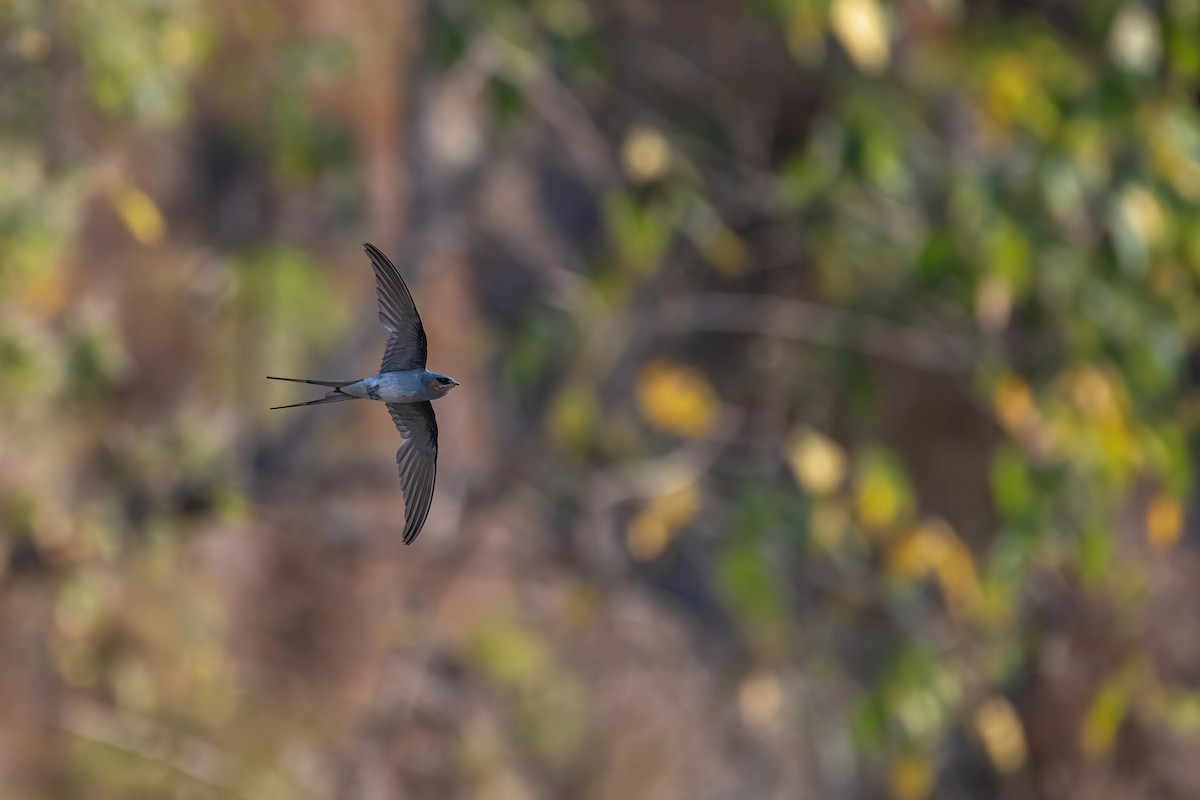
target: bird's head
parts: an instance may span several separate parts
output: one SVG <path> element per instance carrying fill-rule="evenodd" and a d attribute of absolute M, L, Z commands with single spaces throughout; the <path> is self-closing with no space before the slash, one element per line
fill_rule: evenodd
<path fill-rule="evenodd" d="M 443 396 L 460 384 L 455 380 L 447 376 L 433 373 L 431 373 L 427 379 L 430 390 L 438 397 Z"/>

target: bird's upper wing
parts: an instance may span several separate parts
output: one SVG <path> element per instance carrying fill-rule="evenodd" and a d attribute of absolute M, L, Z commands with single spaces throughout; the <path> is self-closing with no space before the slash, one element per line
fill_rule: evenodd
<path fill-rule="evenodd" d="M 403 542 L 408 545 L 416 538 L 427 518 L 435 486 L 438 431 L 435 414 L 431 402 L 425 401 L 411 404 L 386 404 L 393 421 L 405 440 L 396 456 L 406 509 Z"/>
<path fill-rule="evenodd" d="M 379 249 L 367 242 L 363 248 L 370 258 L 376 279 L 380 320 L 390 332 L 381 366 L 380 372 L 401 371 L 424 368 L 427 360 L 427 345 L 425 332 L 410 292 L 395 266 Z"/>

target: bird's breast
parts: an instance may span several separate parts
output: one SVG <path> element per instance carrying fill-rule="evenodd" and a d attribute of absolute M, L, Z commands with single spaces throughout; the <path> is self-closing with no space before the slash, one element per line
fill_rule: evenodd
<path fill-rule="evenodd" d="M 405 402 L 412 402 L 423 398 L 423 389 L 419 372 L 393 372 L 381 373 L 368 380 L 373 384 L 368 387 L 368 395 L 371 399 L 375 399 L 390 403 Z"/>

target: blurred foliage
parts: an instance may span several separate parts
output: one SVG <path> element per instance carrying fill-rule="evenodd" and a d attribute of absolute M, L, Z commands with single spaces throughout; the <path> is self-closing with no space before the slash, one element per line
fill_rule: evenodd
<path fill-rule="evenodd" d="M 1200 732 L 1195 495 L 1197 338 L 1200 334 L 1200 7 L 1194 3 L 821 0 L 607 4 L 580 0 L 248 3 L 181 0 L 17 2 L 0 4 L 0 694 L 4 797 L 748 796 L 781 797 L 1196 797 L 1200 784 L 1189 762 Z M 464 384 L 444 405 L 441 486 L 429 530 L 410 554 L 390 549 L 400 502 L 388 460 L 396 442 L 347 413 L 264 420 L 261 375 L 368 369 L 369 280 L 354 243 L 385 238 L 418 296 L 434 359 Z"/>

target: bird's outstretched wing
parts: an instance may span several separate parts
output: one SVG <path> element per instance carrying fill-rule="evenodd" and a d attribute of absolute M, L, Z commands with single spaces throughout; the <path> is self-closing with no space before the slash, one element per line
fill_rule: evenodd
<path fill-rule="evenodd" d="M 396 456 L 401 484 L 405 499 L 405 526 L 403 540 L 407 546 L 415 539 L 427 519 L 435 485 L 438 431 L 435 414 L 431 403 L 427 401 L 410 404 L 386 404 L 395 425 L 405 440 Z"/>
<path fill-rule="evenodd" d="M 424 368 L 427 360 L 427 344 L 425 332 L 410 292 L 395 266 L 378 248 L 366 242 L 363 248 L 371 260 L 376 280 L 380 320 L 390 332 L 380 370 L 382 372 L 401 371 Z"/>

